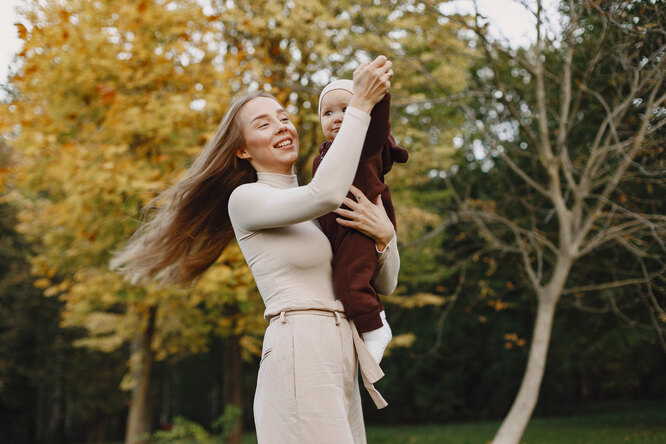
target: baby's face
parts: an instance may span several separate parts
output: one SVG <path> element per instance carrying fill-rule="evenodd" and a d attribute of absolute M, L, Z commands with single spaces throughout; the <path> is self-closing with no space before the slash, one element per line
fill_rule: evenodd
<path fill-rule="evenodd" d="M 345 111 L 352 98 L 352 93 L 343 89 L 335 89 L 325 94 L 321 103 L 321 112 L 320 119 L 324 135 L 328 140 L 333 141 L 339 130 L 343 120 Z"/>

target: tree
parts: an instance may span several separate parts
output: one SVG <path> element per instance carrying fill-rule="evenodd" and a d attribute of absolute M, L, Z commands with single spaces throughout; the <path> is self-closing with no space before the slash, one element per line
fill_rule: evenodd
<path fill-rule="evenodd" d="M 663 291 L 658 284 L 663 277 L 666 224 L 662 203 L 648 198 L 655 192 L 655 179 L 663 176 L 662 148 L 666 92 L 664 85 L 664 7 L 653 2 L 609 1 L 600 5 L 594 2 L 561 2 L 562 32 L 555 36 L 547 32 L 547 20 L 541 0 L 533 4 L 537 41 L 528 49 L 514 50 L 488 37 L 485 19 L 477 12 L 469 29 L 476 34 L 483 57 L 478 61 L 473 82 L 478 99 L 460 105 L 470 121 L 466 129 L 468 164 L 457 172 L 447 171 L 446 181 L 456 200 L 456 215 L 463 221 L 471 221 L 484 242 L 484 248 L 515 255 L 522 260 L 521 275 L 535 295 L 537 310 L 525 374 L 514 404 L 492 442 L 497 443 L 518 443 L 536 404 L 544 372 L 555 310 L 562 298 L 574 294 L 574 304 L 581 304 L 581 294 L 632 285 L 643 295 L 647 316 L 658 337 L 664 338 Z M 589 273 L 589 265 L 619 248 L 623 252 L 621 260 L 604 260 L 610 268 Z M 614 296 L 605 294 L 614 305 Z"/>
<path fill-rule="evenodd" d="M 234 92 L 229 81 L 245 53 L 233 53 L 215 38 L 217 30 L 196 1 L 185 0 L 166 4 L 154 1 L 130 2 L 25 2 L 22 22 L 16 26 L 25 45 L 17 57 L 18 70 L 10 80 L 14 93 L 3 133 L 13 149 L 16 165 L 4 174 L 11 199 L 20 203 L 18 230 L 36 245 L 31 268 L 46 296 L 57 296 L 65 302 L 63 325 L 85 327 L 90 335 L 77 343 L 107 352 L 132 342 L 131 369 L 122 386 L 132 390 L 126 441 L 135 442 L 150 431 L 149 387 L 150 363 L 175 353 L 204 350 L 211 331 L 223 332 L 217 320 L 232 304 L 234 316 L 247 316 L 243 324 L 232 326 L 241 338 L 256 331 L 262 308 L 247 267 L 235 248 L 229 249 L 192 290 L 131 286 L 107 269 L 110 251 L 121 245 L 137 227 L 135 218 L 140 207 L 182 173 L 182 167 L 210 136 Z"/>

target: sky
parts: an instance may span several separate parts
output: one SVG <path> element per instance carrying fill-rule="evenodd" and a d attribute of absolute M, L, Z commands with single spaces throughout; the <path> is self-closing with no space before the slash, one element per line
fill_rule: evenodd
<path fill-rule="evenodd" d="M 491 23 L 491 28 L 495 36 L 503 36 L 509 39 L 513 47 L 525 45 L 534 39 L 534 19 L 523 7 L 519 5 L 518 0 L 477 0 L 480 11 L 488 16 Z M 19 4 L 19 0 L 0 0 L 0 83 L 6 83 L 8 68 L 14 54 L 18 52 L 21 45 L 17 33 L 17 29 L 14 25 L 18 20 L 13 8 Z M 454 0 L 449 3 L 449 10 L 470 11 L 472 0 Z M 546 4 L 554 5 L 557 0 L 546 0 Z"/>
<path fill-rule="evenodd" d="M 16 27 L 12 24 L 17 21 L 12 7 L 17 3 L 16 0 L 0 0 L 0 83 L 5 83 L 7 74 L 7 69 L 13 54 L 16 53 L 21 44 L 18 38 Z"/>

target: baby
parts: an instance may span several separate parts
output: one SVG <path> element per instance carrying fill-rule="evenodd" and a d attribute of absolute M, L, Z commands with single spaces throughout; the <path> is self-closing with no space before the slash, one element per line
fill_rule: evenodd
<path fill-rule="evenodd" d="M 354 322 L 366 345 L 375 359 L 379 363 L 388 344 L 393 336 L 387 321 L 384 310 L 376 291 L 371 284 L 377 265 L 377 251 L 374 241 L 356 230 L 341 226 L 335 221 L 339 217 L 333 212 L 318 218 L 322 229 L 331 243 L 333 251 L 333 269 L 335 290 L 343 305 L 347 314 Z M 397 146 L 390 132 L 389 112 L 390 108 L 390 92 L 375 106 L 371 113 L 371 122 L 367 132 L 357 172 L 353 184 L 364 193 L 367 198 L 375 203 L 380 194 L 384 207 L 395 228 L 396 224 L 394 210 L 388 186 L 383 182 L 384 174 L 389 172 L 394 162 L 405 163 L 409 157 L 407 151 Z M 353 94 L 353 80 L 339 80 L 331 83 L 324 88 L 319 97 L 319 115 L 324 135 L 328 140 L 320 146 L 319 154 L 313 161 L 313 176 L 339 130 L 347 107 Z"/>

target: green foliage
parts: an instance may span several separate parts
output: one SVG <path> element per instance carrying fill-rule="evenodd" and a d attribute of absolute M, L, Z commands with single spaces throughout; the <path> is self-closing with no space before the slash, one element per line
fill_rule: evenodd
<path fill-rule="evenodd" d="M 211 424 L 212 429 L 221 431 L 219 435 L 213 435 L 202 426 L 195 422 L 187 419 L 181 416 L 176 416 L 173 421 L 168 430 L 161 430 L 153 433 L 150 438 L 150 442 L 160 444 L 209 444 L 224 443 L 229 435 L 233 432 L 238 416 L 242 414 L 242 409 L 236 406 L 227 406 L 222 415 Z"/>
<path fill-rule="evenodd" d="M 192 444 L 196 443 L 205 444 L 212 444 L 219 441 L 215 440 L 202 426 L 177 415 L 174 419 L 170 430 L 158 431 L 151 435 L 151 442 L 163 444 L 169 443 L 178 444 Z"/>
<path fill-rule="evenodd" d="M 242 410 L 240 407 L 232 405 L 227 405 L 222 415 L 211 424 L 211 428 L 221 430 L 220 436 L 223 441 L 230 435 L 233 433 L 237 424 L 237 418 L 242 414 Z"/>

